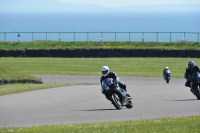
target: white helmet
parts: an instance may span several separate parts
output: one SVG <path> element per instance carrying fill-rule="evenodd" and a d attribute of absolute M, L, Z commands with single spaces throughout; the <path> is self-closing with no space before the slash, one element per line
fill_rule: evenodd
<path fill-rule="evenodd" d="M 165 68 L 165 69 L 169 69 L 167 65 Z"/>
<path fill-rule="evenodd" d="M 104 66 L 101 68 L 102 76 L 106 77 L 104 76 L 107 76 L 109 73 L 109 67 L 108 66 Z"/>

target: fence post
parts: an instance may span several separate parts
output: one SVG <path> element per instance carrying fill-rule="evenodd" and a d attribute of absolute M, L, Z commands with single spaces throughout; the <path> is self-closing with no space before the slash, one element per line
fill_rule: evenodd
<path fill-rule="evenodd" d="M 184 44 L 186 39 L 185 31 L 184 34 Z"/>
<path fill-rule="evenodd" d="M 61 33 L 60 31 L 59 40 L 59 45 L 61 41 Z"/>
<path fill-rule="evenodd" d="M 185 43 L 185 33 L 184 31 L 184 36 L 182 40 L 182 43 Z"/>
<path fill-rule="evenodd" d="M 101 32 L 101 36 L 100 41 L 101 45 L 103 42 L 103 32 Z"/>
<path fill-rule="evenodd" d="M 170 44 L 171 42 L 171 31 L 170 33 Z"/>
<path fill-rule="evenodd" d="M 5 31 L 4 42 L 5 44 L 6 42 L 6 33 Z"/>
<path fill-rule="evenodd" d="M 18 44 L 20 41 L 20 33 L 18 31 L 18 36 L 17 34 L 18 40 Z"/>
<path fill-rule="evenodd" d="M 144 42 L 144 33 L 143 31 L 142 42 L 143 44 Z"/>

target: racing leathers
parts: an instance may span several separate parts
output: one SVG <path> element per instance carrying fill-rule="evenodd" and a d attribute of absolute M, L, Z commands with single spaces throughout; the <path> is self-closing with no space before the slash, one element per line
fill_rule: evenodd
<path fill-rule="evenodd" d="M 190 87 L 191 87 L 191 83 L 190 85 L 191 81 L 191 77 L 194 72 L 200 72 L 200 70 L 198 66 L 194 66 L 194 67 L 190 69 L 189 67 L 186 68 L 185 77 L 186 81 L 187 80 L 185 84 L 185 86 Z"/>

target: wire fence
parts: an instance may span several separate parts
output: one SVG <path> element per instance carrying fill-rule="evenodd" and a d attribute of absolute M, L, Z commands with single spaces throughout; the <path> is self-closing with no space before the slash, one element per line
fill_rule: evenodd
<path fill-rule="evenodd" d="M 181 41 L 183 42 L 187 41 L 192 42 L 199 42 L 199 40 L 200 32 L 0 32 L 0 42 L 5 42 L 3 43 L 10 42 L 32 42 L 36 41 L 41 40 L 48 42 L 48 41 L 67 42 L 117 42 L 171 42 L 177 42 Z"/>

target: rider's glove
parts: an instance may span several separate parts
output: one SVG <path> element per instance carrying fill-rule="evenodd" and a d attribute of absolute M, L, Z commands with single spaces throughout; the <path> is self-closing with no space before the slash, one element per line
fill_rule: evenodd
<path fill-rule="evenodd" d="M 115 82 L 118 83 L 119 81 L 119 77 L 117 77 Z"/>

